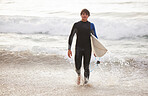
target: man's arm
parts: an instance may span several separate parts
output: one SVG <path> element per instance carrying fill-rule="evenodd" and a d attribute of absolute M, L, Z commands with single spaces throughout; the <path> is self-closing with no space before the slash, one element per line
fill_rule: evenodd
<path fill-rule="evenodd" d="M 91 33 L 98 39 L 97 35 L 96 34 L 95 27 L 93 23 L 91 23 Z M 95 53 L 94 56 L 96 57 Z"/>
<path fill-rule="evenodd" d="M 69 38 L 68 45 L 68 57 L 71 58 L 72 54 L 71 47 L 73 39 L 74 36 L 77 30 L 75 27 L 77 25 L 74 24 L 71 31 Z"/>
<path fill-rule="evenodd" d="M 93 23 L 91 23 L 91 33 L 98 39 L 96 32 L 95 27 Z"/>

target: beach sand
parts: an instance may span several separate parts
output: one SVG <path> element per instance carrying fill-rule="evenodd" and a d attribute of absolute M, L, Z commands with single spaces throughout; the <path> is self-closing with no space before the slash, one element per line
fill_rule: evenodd
<path fill-rule="evenodd" d="M 53 54 L 32 54 L 32 53 L 28 51 L 16 52 L 1 50 L 0 53 L 0 96 L 148 96 L 147 92 L 143 90 L 138 90 L 140 89 L 130 86 L 131 87 L 125 86 L 112 85 L 108 86 L 105 85 L 103 86 L 98 83 L 90 81 L 88 85 L 84 86 L 80 85 L 79 87 L 76 83 L 76 74 L 73 66 L 69 65 L 71 64 L 61 56 Z"/>

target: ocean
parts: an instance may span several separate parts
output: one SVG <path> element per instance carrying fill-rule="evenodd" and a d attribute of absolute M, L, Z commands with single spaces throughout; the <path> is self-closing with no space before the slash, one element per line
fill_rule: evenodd
<path fill-rule="evenodd" d="M 101 86 L 112 86 L 116 85 L 125 87 L 123 86 L 130 86 L 139 88 L 143 92 L 143 96 L 146 96 L 146 90 L 148 93 L 148 0 L 86 0 L 0 0 L 0 51 L 10 52 L 23 52 L 30 53 L 38 55 L 39 54 L 51 54 L 62 55 L 70 63 L 71 68 L 74 68 L 74 57 L 75 37 L 72 46 L 73 57 L 70 60 L 67 55 L 68 45 L 68 38 L 72 27 L 74 23 L 81 20 L 80 12 L 83 8 L 87 8 L 90 11 L 91 15 L 88 20 L 94 23 L 99 40 L 109 51 L 101 58 L 101 64 L 96 69 L 95 65 L 96 59 L 92 54 L 91 63 L 91 70 L 95 70 L 91 72 L 93 80 L 92 81 Z M 128 89 L 132 91 L 138 91 L 133 89 Z"/>

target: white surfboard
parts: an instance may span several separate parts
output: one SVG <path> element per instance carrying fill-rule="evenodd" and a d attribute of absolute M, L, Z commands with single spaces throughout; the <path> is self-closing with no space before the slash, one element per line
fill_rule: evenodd
<path fill-rule="evenodd" d="M 98 40 L 92 33 L 90 37 L 91 39 L 91 45 L 93 53 L 98 57 L 102 57 L 107 51 L 107 50 Z"/>

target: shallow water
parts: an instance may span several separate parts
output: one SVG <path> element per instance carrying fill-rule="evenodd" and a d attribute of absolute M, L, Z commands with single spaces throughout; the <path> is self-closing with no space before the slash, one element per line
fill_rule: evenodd
<path fill-rule="evenodd" d="M 113 66 L 110 68 L 109 66 L 105 66 L 105 64 L 101 64 L 98 68 L 91 72 L 91 76 L 88 85 L 82 86 L 83 80 L 80 86 L 76 85 L 76 74 L 74 70 L 74 67 L 71 66 L 70 63 L 65 60 L 63 56 L 54 55 L 40 54 L 33 54 L 27 51 L 16 52 L 6 51 L 0 51 L 0 66 L 1 64 L 0 71 L 0 77 L 1 75 L 0 82 L 0 94 L 3 96 L 9 96 L 13 95 L 18 96 L 22 95 L 25 96 L 37 96 L 35 95 L 44 96 L 62 96 L 60 95 L 69 96 L 69 95 L 76 96 L 90 96 L 88 95 L 97 96 L 147 96 L 148 94 L 148 77 L 145 72 L 146 72 L 130 66 L 126 67 L 126 66 L 121 67 Z"/>
<path fill-rule="evenodd" d="M 44 34 L 19 34 L 1 33 L 0 36 L 0 58 L 1 70 L 0 74 L 1 76 L 0 80 L 1 84 L 1 94 L 5 95 L 12 94 L 17 95 L 17 96 L 21 94 L 26 95 L 58 95 L 56 96 L 63 95 L 76 95 L 80 96 L 85 95 L 96 95 L 100 94 L 100 96 L 132 96 L 137 96 L 141 95 L 143 96 L 147 96 L 148 88 L 148 54 L 148 50 L 147 39 L 143 38 L 133 39 L 109 40 L 99 39 L 105 45 L 108 50 L 107 54 L 101 58 L 101 64 L 96 67 L 95 63 L 97 58 L 92 56 L 90 68 L 91 72 L 89 84 L 86 86 L 82 86 L 83 80 L 80 86 L 76 86 L 76 75 L 74 65 L 74 57 L 72 59 L 68 59 L 67 54 L 67 36 L 52 36 Z M 73 56 L 74 56 L 74 42 L 72 46 Z M 84 71 L 82 67 L 82 73 Z"/>

